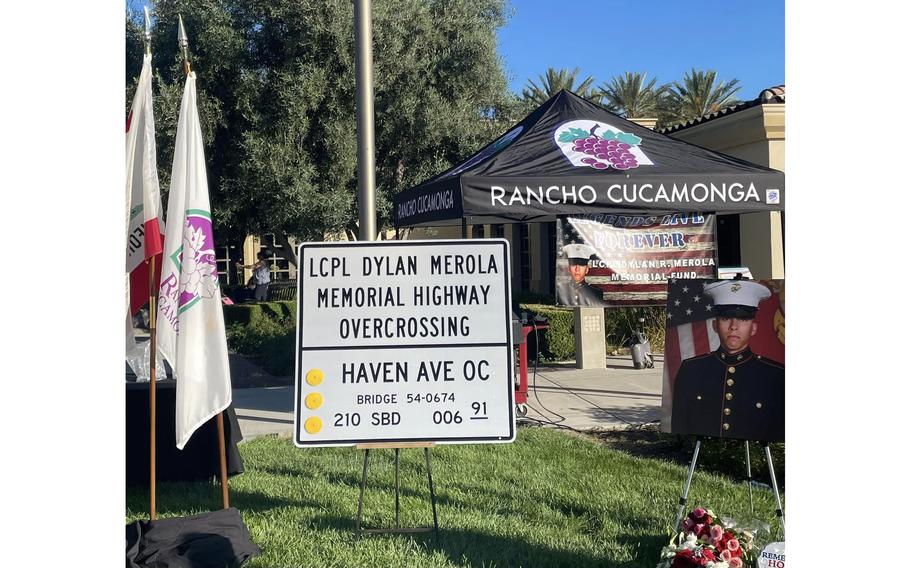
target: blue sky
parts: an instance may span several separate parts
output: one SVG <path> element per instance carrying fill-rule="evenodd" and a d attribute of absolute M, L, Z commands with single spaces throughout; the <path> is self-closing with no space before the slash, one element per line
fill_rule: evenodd
<path fill-rule="evenodd" d="M 692 68 L 717 70 L 719 80 L 740 79 L 741 88 L 737 96 L 742 100 L 754 99 L 765 88 L 784 83 L 784 0 L 749 2 L 739 0 L 510 0 L 511 18 L 499 32 L 499 52 L 503 59 L 511 90 L 519 94 L 529 78 L 535 80 L 549 68 L 580 68 L 579 77 L 593 76 L 597 86 L 626 71 L 646 72 L 660 82 L 679 80 Z M 146 3 L 141 0 L 126 0 L 126 6 L 140 11 Z"/>
<path fill-rule="evenodd" d="M 734 0 L 624 0 L 511 0 L 512 15 L 506 26 L 499 31 L 499 52 L 503 59 L 511 90 L 519 94 L 529 78 L 536 80 L 548 67 L 573 69 L 580 67 L 579 77 L 594 76 L 596 86 L 608 81 L 614 76 L 629 71 L 647 72 L 649 77 L 657 77 L 659 83 L 681 80 L 685 72 L 693 67 L 717 70 L 719 80 L 739 79 L 742 87 L 736 96 L 743 101 L 753 99 L 765 88 L 784 83 L 784 0 L 753 2 Z"/>

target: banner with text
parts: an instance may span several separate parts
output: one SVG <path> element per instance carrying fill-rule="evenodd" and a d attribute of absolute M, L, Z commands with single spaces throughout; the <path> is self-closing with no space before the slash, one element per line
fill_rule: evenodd
<path fill-rule="evenodd" d="M 510 259 L 508 242 L 502 239 L 399 241 L 300 244 L 299 252 L 298 340 L 295 406 L 295 443 L 299 446 L 342 446 L 368 442 L 496 443 L 513 441 L 515 436 L 511 325 Z"/>
<path fill-rule="evenodd" d="M 651 306 L 664 305 L 667 297 L 667 281 L 672 278 L 713 278 L 716 272 L 717 250 L 715 231 L 715 218 L 713 214 L 682 213 L 676 214 L 641 216 L 609 214 L 593 214 L 582 217 L 565 217 L 557 220 L 556 302 L 568 306 Z"/>

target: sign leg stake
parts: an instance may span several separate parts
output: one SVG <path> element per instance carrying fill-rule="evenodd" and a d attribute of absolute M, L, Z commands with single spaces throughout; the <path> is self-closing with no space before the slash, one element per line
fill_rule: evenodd
<path fill-rule="evenodd" d="M 356 539 L 359 539 L 363 533 L 362 528 L 362 517 L 364 494 L 366 485 L 369 454 L 369 449 L 366 449 L 364 455 L 364 460 L 363 471 L 360 490 L 360 495 L 358 503 L 358 511 L 356 529 Z"/>
<path fill-rule="evenodd" d="M 400 448 L 395 448 L 395 528 L 400 529 Z"/>
<path fill-rule="evenodd" d="M 427 464 L 427 472 L 433 517 L 433 526 L 406 528 L 401 528 L 400 517 L 400 447 L 392 447 L 395 451 L 394 465 L 395 469 L 395 523 L 394 528 L 384 529 L 380 528 L 370 529 L 363 528 L 362 523 L 364 498 L 369 464 L 369 449 L 365 449 L 363 475 L 362 473 L 360 496 L 358 503 L 358 511 L 355 534 L 355 540 L 359 540 L 364 534 L 406 534 L 434 532 L 438 543 L 439 535 L 435 493 L 433 484 L 429 453 L 429 448 L 423 445 Z"/>
<path fill-rule="evenodd" d="M 753 495 L 752 480 L 751 467 L 750 452 L 749 441 L 745 441 L 745 446 L 746 469 L 747 473 L 747 481 L 749 493 L 750 512 L 753 518 L 755 514 L 754 509 Z"/>
<path fill-rule="evenodd" d="M 434 524 L 434 530 L 437 542 L 438 544 L 439 536 L 439 530 L 436 506 L 436 501 L 432 477 L 432 473 L 431 469 L 430 460 L 429 448 L 424 448 L 427 466 L 427 471 L 429 484 L 429 488 Z"/>
<path fill-rule="evenodd" d="M 701 439 L 696 436 L 696 442 L 689 468 L 687 479 L 684 486 L 682 494 L 679 501 L 679 507 L 676 519 L 674 525 L 674 529 L 677 533 L 681 527 L 681 522 L 685 513 L 685 509 L 689 492 L 695 469 L 698 455 L 701 443 Z"/>
<path fill-rule="evenodd" d="M 783 536 L 785 536 L 785 525 L 783 507 L 773 466 L 771 451 L 768 442 L 763 443 L 773 489 L 777 505 L 776 514 L 780 522 Z"/>

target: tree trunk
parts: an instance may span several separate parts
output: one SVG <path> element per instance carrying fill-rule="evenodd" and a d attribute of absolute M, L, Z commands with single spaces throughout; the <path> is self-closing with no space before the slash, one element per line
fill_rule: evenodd
<path fill-rule="evenodd" d="M 275 240 L 281 245 L 281 249 L 265 241 L 264 246 L 276 255 L 286 259 L 289 263 L 293 264 L 295 268 L 299 268 L 299 261 L 295 249 L 291 244 L 289 240 L 289 236 L 285 233 L 275 233 Z"/>

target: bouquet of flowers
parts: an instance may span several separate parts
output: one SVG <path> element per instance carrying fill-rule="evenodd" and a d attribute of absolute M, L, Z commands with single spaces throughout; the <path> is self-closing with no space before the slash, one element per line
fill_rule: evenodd
<path fill-rule="evenodd" d="M 700 507 L 693 510 L 684 521 L 683 530 L 661 551 L 661 561 L 657 568 L 693 568 L 697 567 L 718 568 L 746 568 L 754 565 L 757 547 L 754 542 L 754 532 L 737 527 L 735 522 L 730 521 L 720 522 L 714 513 Z"/>

